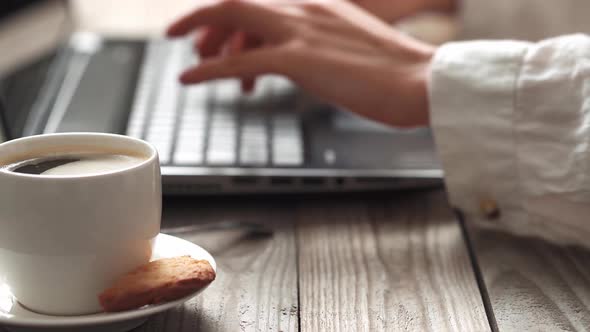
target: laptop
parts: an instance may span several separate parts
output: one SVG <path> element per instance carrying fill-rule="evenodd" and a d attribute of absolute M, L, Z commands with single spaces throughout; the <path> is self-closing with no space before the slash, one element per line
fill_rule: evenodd
<path fill-rule="evenodd" d="M 152 143 L 159 150 L 164 194 L 222 194 L 329 192 L 415 188 L 440 185 L 442 174 L 434 149 L 432 136 L 428 129 L 399 130 L 370 121 L 314 99 L 284 77 L 273 75 L 261 76 L 252 94 L 242 94 L 238 80 L 224 79 L 186 87 L 180 85 L 177 78 L 182 69 L 199 61 L 188 40 L 119 40 L 81 32 L 72 33 L 71 16 L 66 2 L 55 0 L 6 1 L 0 5 L 0 49 L 7 50 L 0 61 L 0 138 L 6 140 L 35 134 L 79 131 L 115 133 L 132 136 Z"/>

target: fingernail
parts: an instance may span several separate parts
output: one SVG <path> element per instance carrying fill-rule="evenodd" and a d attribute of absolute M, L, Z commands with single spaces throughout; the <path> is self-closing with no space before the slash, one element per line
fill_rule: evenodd
<path fill-rule="evenodd" d="M 174 24 L 168 27 L 166 31 L 166 35 L 169 37 L 178 37 L 182 35 L 182 33 L 179 33 L 179 32 Z"/>
<path fill-rule="evenodd" d="M 185 84 L 189 83 L 188 82 L 189 77 L 189 73 L 187 72 L 183 72 L 179 77 L 179 79 L 180 83 Z"/>
<path fill-rule="evenodd" d="M 173 37 L 174 35 L 174 30 L 173 26 L 171 26 L 167 28 L 166 32 L 166 36 L 169 37 Z"/>

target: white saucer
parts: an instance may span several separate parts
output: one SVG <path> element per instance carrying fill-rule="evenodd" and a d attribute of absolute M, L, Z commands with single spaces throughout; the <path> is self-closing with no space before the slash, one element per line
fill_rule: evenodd
<path fill-rule="evenodd" d="M 150 316 L 172 308 L 185 302 L 199 294 L 201 290 L 181 299 L 163 304 L 146 306 L 135 310 L 115 313 L 101 313 L 77 316 L 53 316 L 40 314 L 30 311 L 19 304 L 10 292 L 7 286 L 0 281 L 0 326 L 10 331 L 20 332 L 61 331 L 79 331 L 100 332 L 104 331 L 115 332 L 129 331 L 145 322 Z M 212 266 L 216 271 L 216 263 L 212 256 L 200 246 L 176 237 L 160 233 L 156 238 L 153 254 L 151 260 L 185 255 L 189 255 L 196 259 L 204 259 L 209 261 Z"/>

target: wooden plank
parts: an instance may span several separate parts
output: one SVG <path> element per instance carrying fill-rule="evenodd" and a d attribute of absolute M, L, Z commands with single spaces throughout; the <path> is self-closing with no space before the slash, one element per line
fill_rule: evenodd
<path fill-rule="evenodd" d="M 561 247 L 537 239 L 515 236 L 499 232 L 477 229 L 469 225 L 469 233 L 498 327 L 500 331 L 590 331 L 590 251 L 572 247 Z"/>
<path fill-rule="evenodd" d="M 301 331 L 486 331 L 490 329 L 459 225 L 448 207 L 444 193 L 436 190 L 431 192 L 401 193 L 389 196 L 340 197 L 329 202 L 310 200 L 302 203 L 298 210 L 297 237 L 299 256 L 300 314 Z"/>
<path fill-rule="evenodd" d="M 140 332 L 171 331 L 175 332 L 190 331 L 298 331 L 298 321 L 295 234 L 289 206 L 277 202 L 270 207 L 263 200 L 251 201 L 226 199 L 210 200 L 199 198 L 169 200 L 165 205 L 163 227 L 180 227 L 223 220 L 246 220 L 265 223 L 275 231 L 272 237 L 249 236 L 243 230 L 223 231 L 188 231 L 180 236 L 202 246 L 211 252 L 218 264 L 218 277 L 212 286 L 205 292 L 182 307 L 154 317 L 143 326 L 134 331 Z"/>

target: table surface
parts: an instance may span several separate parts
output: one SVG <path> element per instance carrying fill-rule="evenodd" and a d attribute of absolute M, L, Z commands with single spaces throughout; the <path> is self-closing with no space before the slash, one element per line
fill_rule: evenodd
<path fill-rule="evenodd" d="M 163 228 L 184 227 L 184 231 L 175 235 L 203 246 L 217 259 L 218 278 L 204 293 L 179 307 L 153 317 L 134 332 L 253 331 L 544 331 L 590 331 L 590 252 L 577 248 L 556 246 L 537 240 L 470 228 L 469 220 L 461 221 L 451 212 L 443 189 L 439 188 L 421 191 L 330 195 L 207 198 L 203 197 L 167 198 L 164 205 Z M 115 32 L 130 35 L 140 34 L 138 23 L 145 26 L 141 33 L 161 31 L 166 22 L 193 4 L 189 0 L 159 1 L 77 1 L 72 2 L 82 28 L 108 34 Z M 248 221 L 264 224 L 273 230 L 272 236 L 258 236 L 243 229 L 198 231 L 185 227 L 223 220 Z"/>
<path fill-rule="evenodd" d="M 135 332 L 168 331 L 172 332 L 205 331 L 531 331 L 584 331 L 590 328 L 590 253 L 576 248 L 557 247 L 542 241 L 469 228 L 469 221 L 462 222 L 451 212 L 442 188 L 422 191 L 274 197 L 166 198 L 164 206 L 163 228 L 184 229 L 176 235 L 205 247 L 215 256 L 219 267 L 218 278 L 206 292 L 182 306 L 152 318 Z M 274 231 L 270 237 L 251 234 L 247 229 L 192 231 L 190 226 L 222 220 L 247 221 L 264 224 Z"/>
<path fill-rule="evenodd" d="M 178 197 L 164 199 L 163 228 L 174 231 L 175 235 L 203 246 L 215 257 L 218 265 L 218 277 L 205 292 L 181 306 L 151 318 L 133 332 L 256 331 L 585 331 L 590 330 L 590 251 L 572 247 L 559 247 L 539 240 L 474 229 L 469 222 L 458 219 L 450 209 L 443 188 L 397 192 L 259 197 Z M 260 223 L 272 230 L 272 236 L 255 235 L 244 228 L 224 230 L 198 230 L 198 225 L 220 221 L 243 221 Z"/>

